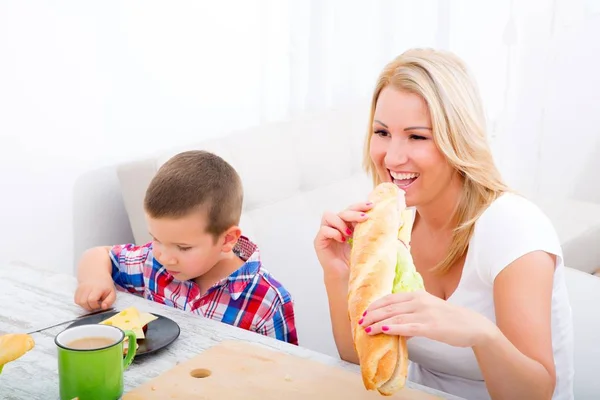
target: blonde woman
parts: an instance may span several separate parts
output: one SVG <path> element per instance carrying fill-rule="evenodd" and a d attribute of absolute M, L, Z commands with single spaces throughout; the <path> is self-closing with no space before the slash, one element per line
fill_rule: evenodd
<path fill-rule="evenodd" d="M 573 364 L 571 312 L 564 280 L 564 269 L 560 244 L 551 222 L 534 204 L 509 190 L 496 168 L 486 138 L 485 119 L 477 87 L 463 63 L 452 54 L 434 50 L 414 49 L 406 52 L 387 65 L 381 73 L 372 98 L 371 125 L 365 145 L 365 165 L 375 184 L 390 180 L 406 191 L 406 204 L 415 208 L 411 252 L 418 270 L 424 278 L 425 291 L 390 295 L 375 302 L 368 309 L 361 324 L 368 334 L 407 335 L 410 361 L 409 380 L 469 399 L 572 399 Z M 335 340 L 341 358 L 358 364 L 352 340 L 347 308 L 349 238 L 354 224 L 367 218 L 368 203 L 358 203 L 339 213 L 325 213 L 314 245 L 323 270 Z"/>

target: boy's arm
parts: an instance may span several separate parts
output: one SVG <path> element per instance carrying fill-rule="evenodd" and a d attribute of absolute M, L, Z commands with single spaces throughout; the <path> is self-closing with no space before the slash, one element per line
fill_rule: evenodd
<path fill-rule="evenodd" d="M 111 266 L 111 276 L 115 284 L 131 293 L 143 296 L 145 285 L 144 272 L 146 268 L 152 268 L 153 259 L 151 249 L 152 244 L 151 242 L 141 246 L 137 246 L 133 244 L 117 245 L 108 248 L 108 256 Z"/>
<path fill-rule="evenodd" d="M 111 246 L 103 246 L 101 247 L 95 247 L 85 251 L 80 260 L 77 273 L 78 282 L 93 281 L 97 279 L 102 279 L 111 278 L 112 267 L 110 257 L 108 256 Z"/>
<path fill-rule="evenodd" d="M 74 302 L 89 311 L 92 311 L 100 308 L 105 309 L 109 308 L 114 302 L 116 298 L 114 284 L 111 275 L 111 265 L 107 247 L 95 247 L 85 251 L 79 263 L 77 272 L 78 286 L 75 292 L 74 297 Z"/>
<path fill-rule="evenodd" d="M 137 246 L 130 244 L 125 245 L 105 246 L 91 248 L 84 253 L 79 263 L 77 274 L 78 286 L 74 296 L 75 303 L 90 311 L 100 308 L 106 309 L 112 305 L 116 299 L 115 284 L 133 294 L 144 295 L 144 268 L 150 253 L 151 243 L 144 246 Z M 152 263 L 152 258 L 150 258 L 150 266 Z"/>

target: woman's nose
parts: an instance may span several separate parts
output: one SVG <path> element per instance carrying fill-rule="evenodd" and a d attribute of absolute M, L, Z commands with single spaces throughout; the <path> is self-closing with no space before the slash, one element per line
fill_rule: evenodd
<path fill-rule="evenodd" d="M 384 158 L 384 163 L 388 169 L 397 169 L 397 167 L 406 164 L 409 158 L 408 155 L 408 147 L 405 141 L 401 140 L 392 140 L 387 150 L 386 155 Z"/>

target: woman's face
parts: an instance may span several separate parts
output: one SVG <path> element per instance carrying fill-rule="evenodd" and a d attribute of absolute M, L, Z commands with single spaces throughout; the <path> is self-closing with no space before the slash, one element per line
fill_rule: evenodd
<path fill-rule="evenodd" d="M 429 110 L 425 102 L 420 96 L 387 86 L 381 91 L 375 109 L 373 125 L 373 134 L 370 141 L 370 156 L 376 168 L 377 174 L 382 182 L 393 182 L 406 192 L 406 206 L 423 206 L 441 197 L 443 193 L 449 186 L 454 170 L 449 164 L 434 142 L 432 134 L 432 128 Z"/>

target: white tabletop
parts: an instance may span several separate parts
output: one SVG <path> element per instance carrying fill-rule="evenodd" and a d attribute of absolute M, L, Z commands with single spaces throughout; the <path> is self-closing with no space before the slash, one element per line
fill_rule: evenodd
<path fill-rule="evenodd" d="M 357 379 L 361 379 L 357 366 L 332 357 L 195 315 L 158 304 L 130 294 L 119 292 L 115 306 L 119 310 L 133 305 L 143 311 L 160 314 L 180 324 L 181 332 L 179 339 L 161 351 L 136 360 L 125 373 L 125 392 L 130 390 L 151 379 L 223 340 L 240 340 L 261 344 L 274 349 L 357 372 Z M 12 263 L 0 267 L 0 334 L 28 332 L 74 318 L 87 312 L 73 303 L 73 294 L 76 287 L 76 280 L 73 276 L 51 272 L 19 263 Z M 58 399 L 57 353 L 54 342 L 55 335 L 69 325 L 65 325 L 32 335 L 37 345 L 32 350 L 19 359 L 6 365 L 0 377 L 0 396 L 3 400 L 40 399 Z M 458 398 L 409 382 L 407 386 L 446 398 Z"/>

